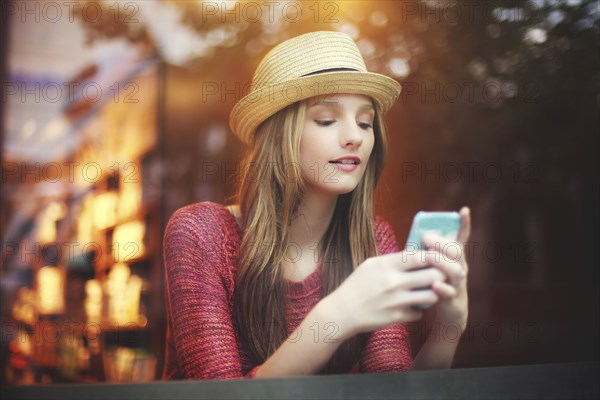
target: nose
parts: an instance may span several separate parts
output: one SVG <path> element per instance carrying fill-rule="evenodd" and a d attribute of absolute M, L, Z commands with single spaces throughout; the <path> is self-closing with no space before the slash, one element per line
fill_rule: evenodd
<path fill-rule="evenodd" d="M 362 145 L 363 139 L 363 132 L 361 132 L 360 128 L 354 120 L 351 121 L 344 124 L 343 129 L 341 133 L 341 139 L 340 137 L 342 147 L 358 148 Z"/>

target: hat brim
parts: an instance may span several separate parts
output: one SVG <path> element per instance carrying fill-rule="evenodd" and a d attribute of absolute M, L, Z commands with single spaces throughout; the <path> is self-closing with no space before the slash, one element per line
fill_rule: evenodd
<path fill-rule="evenodd" d="M 385 114 L 392 106 L 400 94 L 401 88 L 400 84 L 392 78 L 377 73 L 356 71 L 345 71 L 343 72 L 331 72 L 307 76 L 294 79 L 281 83 L 267 84 L 253 90 L 239 101 L 233 108 L 230 115 L 230 128 L 244 144 L 250 145 L 252 141 L 252 136 L 257 127 L 266 119 L 280 110 L 298 101 L 321 95 L 330 95 L 347 93 L 367 95 L 373 99 L 380 113 Z"/>

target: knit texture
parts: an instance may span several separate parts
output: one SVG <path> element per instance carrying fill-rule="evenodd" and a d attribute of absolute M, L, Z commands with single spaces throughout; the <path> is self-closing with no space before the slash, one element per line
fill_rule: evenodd
<path fill-rule="evenodd" d="M 234 310 L 234 289 L 238 252 L 242 237 L 242 232 L 235 219 L 224 205 L 210 202 L 200 202 L 180 208 L 171 217 L 167 225 L 164 238 L 164 257 L 166 277 L 167 323 L 167 339 L 163 379 L 213 379 L 252 378 L 260 366 L 252 362 L 245 344 L 241 342 Z M 412 363 L 408 333 L 405 324 L 395 324 L 371 333 L 359 361 L 358 372 L 372 373 L 406 371 Z M 320 265 L 302 281 L 286 281 L 288 288 L 286 319 L 289 335 L 293 332 L 320 299 L 322 274 Z M 375 217 L 375 234 L 379 255 L 399 251 L 392 228 L 384 219 Z"/>

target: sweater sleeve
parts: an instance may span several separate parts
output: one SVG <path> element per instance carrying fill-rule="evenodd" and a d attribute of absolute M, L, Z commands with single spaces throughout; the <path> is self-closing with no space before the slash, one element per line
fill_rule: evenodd
<path fill-rule="evenodd" d="M 412 362 L 412 358 L 408 331 L 405 324 L 397 323 L 386 327 L 371 333 L 361 356 L 360 363 L 360 371 L 366 373 L 400 372 L 408 370 Z M 375 222 L 375 235 L 379 254 L 385 254 L 399 251 L 393 230 L 389 223 L 382 218 L 376 217 Z"/>
<path fill-rule="evenodd" d="M 170 219 L 165 230 L 164 243 L 164 258 L 166 274 L 167 317 L 170 340 L 167 350 L 171 352 L 168 368 L 172 370 L 164 376 L 188 379 L 220 379 L 253 377 L 258 367 L 252 369 L 244 375 L 238 347 L 238 339 L 233 325 L 232 302 L 231 272 L 226 267 L 225 251 L 227 232 L 214 207 L 207 203 L 197 203 L 177 210 Z"/>

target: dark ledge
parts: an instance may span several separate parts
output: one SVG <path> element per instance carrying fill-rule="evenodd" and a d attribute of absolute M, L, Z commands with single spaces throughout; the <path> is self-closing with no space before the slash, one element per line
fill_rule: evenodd
<path fill-rule="evenodd" d="M 401 373 L 306 376 L 272 379 L 243 379 L 216 381 L 186 381 L 154 382 L 143 384 L 87 384 L 11 386 L 1 388 L 1 399 L 58 399 L 62 400 L 125 399 L 229 399 L 237 398 L 258 399 L 442 399 L 449 398 L 472 399 L 511 399 L 515 398 L 546 399 L 593 399 L 599 396 L 599 362 L 528 365 L 409 372 Z"/>

